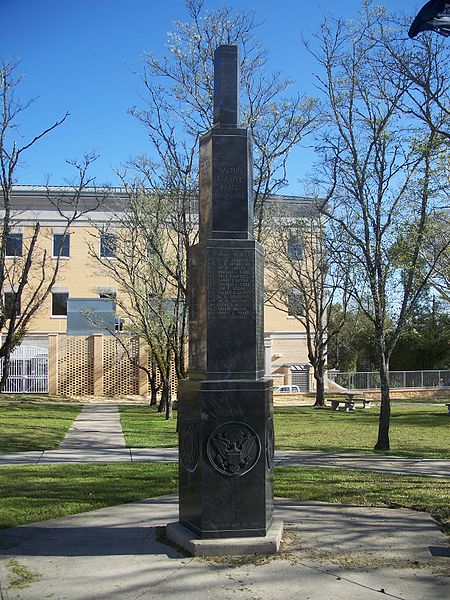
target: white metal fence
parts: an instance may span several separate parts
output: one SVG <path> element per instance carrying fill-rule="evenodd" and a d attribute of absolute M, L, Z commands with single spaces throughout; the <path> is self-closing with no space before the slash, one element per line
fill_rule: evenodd
<path fill-rule="evenodd" d="M 11 355 L 11 360 L 10 369 L 4 393 L 48 393 L 48 350 L 43 348 L 28 346 L 19 346 Z M 0 378 L 3 371 L 3 365 L 0 359 Z"/>
<path fill-rule="evenodd" d="M 391 389 L 418 388 L 433 388 L 450 386 L 450 370 L 424 370 L 422 371 L 390 371 L 389 378 Z M 367 390 L 375 390 L 380 389 L 380 377 L 378 372 L 329 372 L 329 378 L 333 380 L 338 384 L 348 389 Z"/>

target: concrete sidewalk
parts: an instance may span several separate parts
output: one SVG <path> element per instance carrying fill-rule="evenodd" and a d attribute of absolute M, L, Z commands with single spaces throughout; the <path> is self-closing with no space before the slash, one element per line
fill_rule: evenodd
<path fill-rule="evenodd" d="M 439 477 L 450 477 L 450 460 L 400 457 L 366 454 L 332 453 L 316 451 L 281 451 L 275 451 L 275 462 L 277 466 L 323 467 L 373 471 Z M 178 462 L 178 448 L 116 448 L 91 448 L 85 447 L 81 449 L 77 448 L 40 452 L 6 453 L 0 454 L 0 466 L 58 464 L 58 463 L 129 462 Z"/>
<path fill-rule="evenodd" d="M 303 451 L 275 451 L 276 466 L 290 466 L 329 467 L 358 470 L 365 470 L 403 474 L 419 475 L 441 477 L 450 477 L 450 460 L 442 459 L 431 459 L 389 456 L 374 454 L 342 453 L 333 453 L 307 450 Z"/>
<path fill-rule="evenodd" d="M 37 600 L 48 598 L 71 600 L 145 600 L 169 598 L 184 600 L 224 599 L 267 600 L 282 598 L 286 600 L 374 600 L 381 597 L 407 600 L 436 600 L 450 597 L 450 586 L 448 577 L 449 548 L 445 537 L 431 518 L 423 512 L 280 500 L 276 504 L 276 516 L 286 523 L 282 553 L 272 557 L 194 558 L 183 556 L 174 548 L 164 544 L 164 525 L 177 519 L 177 497 L 170 496 L 100 510 L 0 531 L 0 597 L 4 600 Z M 22 567 L 24 588 L 20 589 L 21 577 L 13 573 L 16 566 Z"/>
<path fill-rule="evenodd" d="M 178 462 L 178 448 L 126 448 L 117 404 L 89 404 L 84 406 L 81 412 L 57 450 L 13 453 L 0 453 L 0 466 L 15 465 L 35 465 L 64 463 L 121 462 Z M 276 464 L 280 466 L 311 466 L 356 469 L 430 476 L 450 477 L 450 460 L 413 458 L 353 453 L 333 453 L 317 451 L 280 451 L 275 452 Z"/>

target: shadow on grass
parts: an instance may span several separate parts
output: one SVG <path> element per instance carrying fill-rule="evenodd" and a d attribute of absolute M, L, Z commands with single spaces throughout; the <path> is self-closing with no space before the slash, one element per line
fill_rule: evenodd
<path fill-rule="evenodd" d="M 386 506 L 394 508 L 406 508 L 428 512 L 437 520 L 446 531 L 450 533 L 450 478 L 430 478 L 423 476 L 339 469 L 306 467 L 276 467 L 274 493 L 278 496 L 295 499 L 366 506 Z"/>

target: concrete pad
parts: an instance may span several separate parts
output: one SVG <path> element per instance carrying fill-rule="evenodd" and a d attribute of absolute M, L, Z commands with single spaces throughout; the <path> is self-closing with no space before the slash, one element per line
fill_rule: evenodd
<path fill-rule="evenodd" d="M 178 448 L 158 448 L 154 449 L 146 448 L 130 448 L 130 452 L 133 462 L 160 462 L 169 463 L 178 462 Z"/>
<path fill-rule="evenodd" d="M 268 531 L 266 536 L 261 537 L 201 539 L 194 534 L 178 522 L 170 523 L 166 525 L 166 534 L 169 540 L 184 549 L 192 556 L 200 557 L 225 556 L 269 555 L 276 554 L 279 550 L 283 532 L 283 522 L 279 520 L 274 520 Z"/>
<path fill-rule="evenodd" d="M 0 531 L 0 597 L 4 600 L 39 600 L 45 598 L 72 600 L 132 600 L 173 599 L 188 600 L 221 599 L 294 600 L 375 600 L 384 597 L 406 600 L 436 600 L 450 597 L 448 573 L 449 547 L 446 538 L 427 514 L 406 510 L 376 509 L 282 500 L 276 502 L 276 517 L 285 520 L 285 530 L 281 552 L 274 556 L 241 557 L 188 558 L 159 540 L 165 524 L 177 520 L 177 498 L 170 496 L 95 511 L 61 519 Z M 26 567 L 37 578 L 23 589 L 9 587 L 14 579 L 10 559 Z"/>
<path fill-rule="evenodd" d="M 31 451 L 27 452 L 20 452 L 4 453 L 0 453 L 0 466 L 27 465 L 34 465 L 38 463 L 43 454 L 43 451 Z"/>

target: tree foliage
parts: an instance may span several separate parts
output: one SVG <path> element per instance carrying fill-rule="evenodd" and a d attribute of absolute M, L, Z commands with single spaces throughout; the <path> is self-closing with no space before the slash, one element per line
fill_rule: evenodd
<path fill-rule="evenodd" d="M 222 44 L 237 44 L 240 50 L 241 96 L 241 125 L 250 129 L 254 142 L 254 201 L 258 216 L 258 234 L 261 230 L 266 199 L 286 184 L 286 166 L 289 153 L 313 128 L 317 120 L 316 104 L 313 99 L 296 94 L 288 95 L 293 82 L 282 77 L 279 72 L 269 74 L 266 69 L 268 54 L 254 35 L 258 26 L 254 13 L 234 10 L 227 6 L 211 11 L 205 10 L 203 0 L 186 0 L 189 22 L 174 22 L 174 31 L 168 34 L 168 54 L 161 58 L 146 53 L 141 78 L 144 85 L 144 107 L 133 107 L 130 112 L 146 127 L 154 158 L 165 175 L 170 174 L 170 180 L 180 188 L 191 188 L 198 180 L 198 140 L 213 124 L 213 58 L 215 49 Z"/>
<path fill-rule="evenodd" d="M 320 49 L 313 52 L 322 69 L 318 83 L 324 98 L 323 108 L 325 125 L 318 143 L 322 159 L 317 175 L 317 182 L 325 199 L 321 210 L 340 230 L 353 266 L 353 296 L 374 327 L 377 364 L 381 381 L 381 410 L 377 449 L 389 449 L 390 400 L 389 393 L 389 360 L 407 320 L 430 278 L 434 264 L 425 268 L 421 256 L 427 227 L 431 218 L 445 207 L 446 194 L 440 183 L 439 161 L 448 144 L 444 129 L 449 117 L 439 94 L 439 103 L 432 93 L 422 93 L 420 100 L 422 108 L 420 115 L 417 108 L 418 90 L 410 72 L 402 67 L 397 60 L 405 45 L 404 34 L 397 21 L 380 8 L 366 1 L 357 20 L 350 22 L 327 18 L 318 37 Z M 431 40 L 426 49 L 415 47 L 422 68 L 430 75 L 430 88 L 436 89 L 433 78 L 449 77 L 435 67 L 442 61 L 443 46 Z M 399 245 L 398 240 L 408 240 L 408 245 Z"/>

